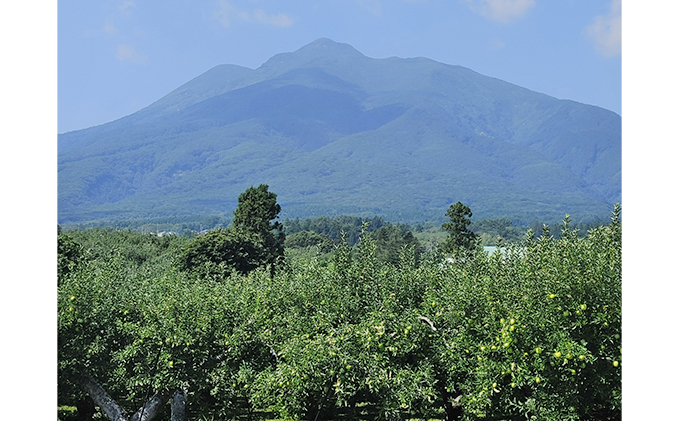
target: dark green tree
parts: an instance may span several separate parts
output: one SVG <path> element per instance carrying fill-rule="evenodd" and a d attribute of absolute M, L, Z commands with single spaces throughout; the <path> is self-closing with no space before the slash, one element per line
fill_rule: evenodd
<path fill-rule="evenodd" d="M 451 220 L 442 224 L 442 228 L 450 234 L 442 246 L 442 251 L 452 253 L 471 251 L 478 245 L 478 238 L 475 233 L 467 228 L 471 223 L 471 219 L 472 213 L 469 207 L 459 202 L 455 204 L 451 205 L 445 215 Z"/>
<path fill-rule="evenodd" d="M 261 265 L 261 252 L 249 238 L 238 234 L 227 228 L 210 231 L 204 235 L 197 237 L 187 244 L 178 258 L 177 264 L 180 269 L 202 273 L 222 273 L 234 270 L 242 274 L 246 274 Z"/>
<path fill-rule="evenodd" d="M 185 270 L 206 273 L 224 273 L 233 270 L 245 274 L 260 266 L 269 265 L 273 270 L 275 266 L 283 257 L 285 235 L 282 231 L 282 223 L 273 220 L 277 218 L 281 208 L 276 202 L 276 194 L 268 191 L 268 186 L 263 184 L 256 188 L 252 186 L 238 197 L 239 205 L 234 212 L 233 227 L 213 230 L 204 235 L 197 237 L 187 244 L 177 260 L 178 268 Z"/>
<path fill-rule="evenodd" d="M 418 258 L 422 252 L 422 248 L 418 240 L 407 227 L 399 225 L 386 224 L 379 228 L 370 235 L 376 246 L 376 257 L 381 261 L 388 262 L 392 264 L 398 264 L 405 249 L 412 248 L 414 252 L 415 257 Z"/>
<path fill-rule="evenodd" d="M 260 250 L 259 260 L 261 265 L 270 265 L 274 266 L 283 258 L 285 235 L 283 231 L 283 226 L 277 219 L 281 209 L 275 193 L 268 191 L 268 185 L 262 184 L 257 187 L 250 187 L 238 197 L 238 206 L 234 213 L 234 218 L 232 222 L 234 233 L 247 238 Z"/>

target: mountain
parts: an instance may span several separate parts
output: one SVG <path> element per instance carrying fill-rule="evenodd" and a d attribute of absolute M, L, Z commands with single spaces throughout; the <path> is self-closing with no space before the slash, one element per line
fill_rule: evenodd
<path fill-rule="evenodd" d="M 382 216 L 391 221 L 418 222 L 441 219 L 450 204 L 460 201 L 470 206 L 476 218 L 508 217 L 518 222 L 558 221 L 568 212 L 577 220 L 605 218 L 621 198 L 621 116 L 601 108 L 547 96 L 464 68 L 423 58 L 370 59 L 348 45 L 321 38 L 295 52 L 276 55 L 257 69 L 222 64 L 195 78 L 144 109 L 108 124 L 62 134 L 58 138 L 58 222 L 64 223 L 193 215 L 228 214 L 236 207 L 238 195 L 251 185 L 268 184 L 282 207 L 282 218 L 345 214 Z"/>

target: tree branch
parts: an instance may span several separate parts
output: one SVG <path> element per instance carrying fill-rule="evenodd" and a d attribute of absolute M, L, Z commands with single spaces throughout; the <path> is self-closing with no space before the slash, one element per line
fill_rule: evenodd
<path fill-rule="evenodd" d="M 128 418 L 125 412 L 105 391 L 95 380 L 88 376 L 85 380 L 83 385 L 86 390 L 96 405 L 100 407 L 111 421 L 128 421 Z"/>
<path fill-rule="evenodd" d="M 177 389 L 173 394 L 171 402 L 171 421 L 186 421 L 186 393 L 181 389 Z"/>
<path fill-rule="evenodd" d="M 162 393 L 156 392 L 130 419 L 130 421 L 150 421 L 157 416 L 160 409 L 169 399 L 169 393 L 166 392 Z"/>
<path fill-rule="evenodd" d="M 424 316 L 419 315 L 418 318 L 420 320 L 428 324 L 433 331 L 435 331 L 437 330 L 432 321 L 428 318 Z"/>
<path fill-rule="evenodd" d="M 128 418 L 125 412 L 106 392 L 101 385 L 92 378 L 88 376 L 82 384 L 96 405 L 100 407 L 111 421 L 150 421 L 157 416 L 161 408 L 169 400 L 169 392 L 158 393 L 154 394 L 132 417 Z"/>

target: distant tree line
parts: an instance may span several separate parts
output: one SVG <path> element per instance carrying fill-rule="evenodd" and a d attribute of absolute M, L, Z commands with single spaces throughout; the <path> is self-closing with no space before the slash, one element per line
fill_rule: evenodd
<path fill-rule="evenodd" d="M 346 241 L 352 246 L 356 245 L 361 235 L 363 223 L 368 223 L 368 231 L 372 233 L 384 225 L 399 226 L 402 230 L 409 231 L 419 237 L 426 237 L 430 234 L 441 233 L 440 225 L 429 223 L 394 223 L 386 221 L 381 216 L 363 217 L 347 215 L 323 216 L 305 219 L 293 218 L 282 220 L 283 232 L 290 237 L 302 231 L 308 231 L 323 235 L 323 237 L 304 235 L 286 241 L 286 247 L 297 248 L 324 243 L 320 239 L 328 237 L 331 241 L 322 247 L 336 245 L 340 240 L 340 234 L 344 232 Z M 83 224 L 70 224 L 66 226 L 67 230 L 81 229 L 99 229 L 107 231 L 118 230 L 128 230 L 145 233 L 175 234 L 187 237 L 193 237 L 215 229 L 226 228 L 232 223 L 233 216 L 222 214 L 218 215 L 162 217 L 143 220 L 129 220 L 92 222 Z M 482 245 L 496 245 L 499 241 L 503 243 L 520 243 L 529 228 L 538 236 L 542 235 L 544 223 L 537 220 L 528 225 L 519 224 L 508 218 L 488 218 L 479 220 L 473 220 L 468 228 L 479 237 Z M 595 220 L 587 222 L 571 223 L 581 237 L 585 236 L 590 229 L 607 225 L 607 220 Z M 552 233 L 559 228 L 559 224 L 547 225 L 553 227 Z"/>
<path fill-rule="evenodd" d="M 363 231 L 373 232 L 388 224 L 382 217 L 377 216 L 370 218 L 364 218 L 346 215 L 343 215 L 334 217 L 324 216 L 302 220 L 298 219 L 286 219 L 283 223 L 284 231 L 288 237 L 301 232 L 312 232 L 323 235 L 333 242 L 337 243 L 343 238 L 350 246 L 354 246 L 359 240 Z"/>
<path fill-rule="evenodd" d="M 364 218 L 344 215 L 336 217 L 325 216 L 303 220 L 295 219 L 285 220 L 283 224 L 286 235 L 286 247 L 292 249 L 316 247 L 323 253 L 328 253 L 343 242 L 354 247 L 363 235 L 370 235 L 377 247 L 377 255 L 380 260 L 396 264 L 399 260 L 399 255 L 403 248 L 412 248 L 417 258 L 423 252 L 423 248 L 408 224 L 395 224 L 384 221 L 382 217 Z"/>

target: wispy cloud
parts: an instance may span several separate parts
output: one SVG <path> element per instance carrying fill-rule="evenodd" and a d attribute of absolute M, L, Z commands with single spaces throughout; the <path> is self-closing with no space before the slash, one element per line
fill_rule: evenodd
<path fill-rule="evenodd" d="M 285 14 L 275 14 L 277 15 L 268 14 L 260 8 L 251 12 L 245 11 L 240 12 L 239 16 L 242 20 L 250 22 L 254 22 L 277 27 L 283 28 L 291 26 L 293 22 L 292 18 Z"/>
<path fill-rule="evenodd" d="M 116 27 L 112 22 L 108 21 L 107 21 L 102 29 L 103 32 L 109 35 L 114 35 L 118 33 L 118 29 Z"/>
<path fill-rule="evenodd" d="M 130 0 L 126 0 L 122 2 L 123 3 L 119 6 L 119 10 L 123 15 L 127 15 L 131 14 L 129 9 L 135 6 L 134 2 Z"/>
<path fill-rule="evenodd" d="M 217 2 L 217 7 L 213 13 L 212 17 L 219 22 L 222 26 L 226 27 L 230 27 L 233 17 L 238 14 L 238 10 L 229 2 L 225 0 L 221 0 Z"/>
<path fill-rule="evenodd" d="M 131 63 L 136 64 L 145 64 L 149 59 L 142 53 L 137 51 L 134 46 L 128 45 L 119 45 L 116 50 L 116 57 L 119 61 Z"/>
<path fill-rule="evenodd" d="M 621 54 L 622 30 L 622 21 L 621 0 L 613 0 L 610 6 L 609 14 L 597 16 L 592 24 L 586 28 L 586 33 L 593 41 L 598 52 L 605 57 L 613 57 Z"/>
<path fill-rule="evenodd" d="M 102 28 L 102 32 L 108 35 L 115 35 L 119 33 L 118 27 L 114 23 L 114 21 L 122 17 L 124 18 L 128 18 L 132 17 L 132 9 L 135 5 L 134 1 L 130 0 L 123 0 L 119 5 L 116 10 L 108 16 L 107 20 Z"/>
<path fill-rule="evenodd" d="M 466 0 L 471 10 L 491 20 L 506 23 L 523 17 L 535 4 L 535 0 Z"/>
<path fill-rule="evenodd" d="M 140 65 L 145 65 L 149 61 L 147 56 L 133 45 L 135 36 L 129 36 L 130 28 L 126 26 L 126 21 L 133 17 L 133 8 L 136 7 L 135 2 L 131 0 L 118 1 L 118 6 L 107 18 L 101 30 L 115 47 L 113 49 L 115 57 L 119 62 Z"/>
<path fill-rule="evenodd" d="M 223 27 L 230 27 L 234 20 L 241 20 L 247 22 L 257 23 L 282 28 L 293 26 L 294 21 L 288 14 L 270 14 L 261 9 L 249 10 L 239 9 L 230 2 L 226 0 L 218 0 L 217 7 L 213 13 L 213 19 L 217 20 Z"/>

